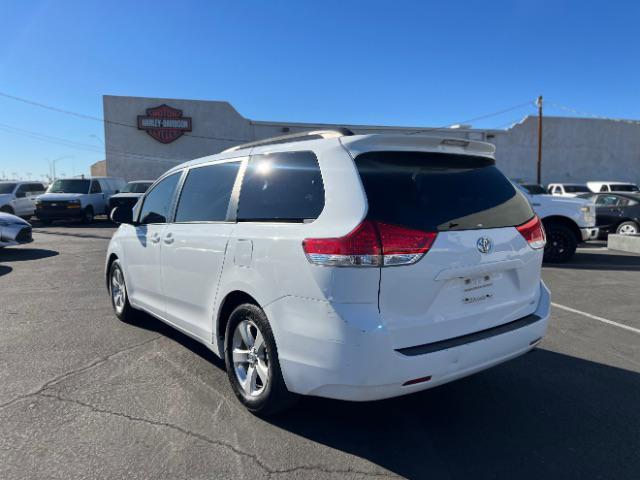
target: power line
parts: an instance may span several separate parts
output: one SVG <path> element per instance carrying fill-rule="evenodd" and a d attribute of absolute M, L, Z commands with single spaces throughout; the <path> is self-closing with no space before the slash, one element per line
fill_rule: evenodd
<path fill-rule="evenodd" d="M 60 137 L 57 137 L 15 127 L 0 123 L 0 131 L 16 135 L 21 135 L 30 138 L 48 143 L 66 147 L 78 150 L 88 151 L 94 153 L 102 153 L 102 148 L 89 144 L 85 144 Z M 111 152 L 120 156 L 131 158 L 135 158 L 139 160 L 157 163 L 159 161 L 169 162 L 177 165 L 191 159 L 187 158 L 183 159 L 178 159 L 161 155 L 153 155 L 114 149 L 110 149 Z"/>
<path fill-rule="evenodd" d="M 0 96 L 9 99 L 52 111 L 63 114 L 97 122 L 124 127 L 131 128 L 138 130 L 138 126 L 131 124 L 109 120 L 103 118 L 68 110 L 27 99 L 9 94 L 4 92 L 0 92 Z M 223 137 L 216 137 L 200 135 L 185 132 L 183 135 L 189 137 L 209 140 L 235 142 L 246 142 L 246 139 L 231 138 Z"/>
<path fill-rule="evenodd" d="M 636 125 L 640 124 L 640 121 L 634 120 L 620 119 L 602 116 L 595 114 L 578 110 L 568 106 L 546 100 L 545 101 L 545 105 L 550 105 L 561 110 L 565 111 L 584 117 L 588 117 L 596 119 L 632 124 Z"/>
<path fill-rule="evenodd" d="M 466 124 L 489 118 L 504 114 L 524 107 L 528 105 L 533 106 L 534 102 L 530 100 L 504 109 L 503 109 L 487 114 L 465 120 L 459 122 L 451 123 L 438 127 L 436 127 L 409 132 L 409 134 L 417 134 L 439 130 L 449 129 L 451 125 L 462 124 Z"/>

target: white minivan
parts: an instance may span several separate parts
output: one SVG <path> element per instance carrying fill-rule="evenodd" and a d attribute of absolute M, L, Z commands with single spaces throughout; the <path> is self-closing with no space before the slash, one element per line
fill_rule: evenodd
<path fill-rule="evenodd" d="M 478 142 L 411 135 L 354 135 L 346 129 L 296 134 L 247 144 L 173 168 L 156 181 L 133 210 L 117 207 L 111 218 L 121 224 L 110 243 L 106 258 L 106 281 L 116 316 L 130 322 L 139 308 L 200 341 L 225 360 L 229 379 L 238 398 L 253 412 L 266 415 L 286 408 L 301 394 L 356 401 L 382 399 L 420 391 L 477 372 L 531 351 L 544 336 L 549 318 L 550 294 L 540 278 L 545 236 L 540 222 L 523 194 L 495 167 L 493 145 Z"/>

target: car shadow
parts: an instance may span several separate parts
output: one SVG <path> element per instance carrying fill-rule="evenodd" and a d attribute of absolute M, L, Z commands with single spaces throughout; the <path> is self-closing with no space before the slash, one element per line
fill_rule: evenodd
<path fill-rule="evenodd" d="M 544 267 L 550 268 L 567 269 L 601 270 L 618 271 L 640 271 L 640 255 L 617 253 L 608 253 L 609 251 L 600 253 L 584 252 L 578 252 L 568 263 L 545 263 Z"/>
<path fill-rule="evenodd" d="M 9 273 L 13 270 L 11 267 L 3 265 L 0 265 L 0 277 Z"/>
<path fill-rule="evenodd" d="M 14 248 L 10 247 L 6 248 L 0 249 L 0 260 L 4 262 L 12 262 L 36 260 L 56 256 L 60 253 L 54 250 L 35 248 Z"/>
<path fill-rule="evenodd" d="M 266 421 L 277 427 L 325 446 L 365 459 L 398 475 L 412 479 L 434 478 L 457 479 L 524 479 L 557 478 L 568 479 L 601 478 L 634 479 L 640 470 L 640 408 L 640 374 L 539 348 L 527 355 L 467 378 L 412 395 L 376 402 L 355 403 L 310 397 L 302 398 L 296 407 Z M 224 371 L 224 362 L 204 346 L 148 315 L 142 313 L 135 326 L 158 332 L 176 341 Z"/>

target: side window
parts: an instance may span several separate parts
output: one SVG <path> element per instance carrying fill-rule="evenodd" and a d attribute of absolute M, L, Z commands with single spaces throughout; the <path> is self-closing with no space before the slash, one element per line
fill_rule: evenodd
<path fill-rule="evenodd" d="M 42 184 L 38 184 L 36 183 L 30 185 L 30 190 L 31 194 L 35 195 L 44 193 L 45 190 Z"/>
<path fill-rule="evenodd" d="M 560 187 L 559 186 L 555 186 L 553 190 L 553 193 L 556 194 L 561 193 Z"/>
<path fill-rule="evenodd" d="M 285 152 L 252 156 L 244 176 L 240 194 L 238 213 L 238 221 L 287 221 L 299 222 L 316 219 L 324 208 L 325 199 L 323 182 L 318 161 L 314 153 L 309 151 Z"/>
<path fill-rule="evenodd" d="M 218 221 L 225 221 L 233 188 L 240 166 L 240 162 L 235 161 L 200 167 L 192 168 L 189 172 L 181 192 L 175 220 L 177 222 Z"/>
<path fill-rule="evenodd" d="M 605 192 L 609 191 L 607 185 L 602 185 L 600 189 L 600 192 Z"/>
<path fill-rule="evenodd" d="M 27 184 L 22 184 L 17 188 L 15 192 L 16 196 L 18 196 L 18 194 L 26 194 L 29 190 L 29 185 Z"/>
<path fill-rule="evenodd" d="M 102 190 L 100 185 L 98 181 L 97 180 L 93 180 L 91 183 L 90 192 L 88 193 L 94 194 L 98 193 L 102 193 Z"/>
<path fill-rule="evenodd" d="M 140 223 L 144 224 L 161 223 L 166 223 L 169 216 L 174 195 L 181 172 L 178 172 L 167 177 L 160 182 L 145 196 L 140 215 Z"/>

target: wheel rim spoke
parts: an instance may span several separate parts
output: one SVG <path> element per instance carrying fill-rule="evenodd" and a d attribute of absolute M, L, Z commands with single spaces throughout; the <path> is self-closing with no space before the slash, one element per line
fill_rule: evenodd
<path fill-rule="evenodd" d="M 244 385 L 244 390 L 247 395 L 253 395 L 256 390 L 256 385 L 257 371 L 254 365 L 250 365 L 247 370 L 247 374 Z"/>
<path fill-rule="evenodd" d="M 256 350 L 260 351 L 264 345 L 264 340 L 262 334 L 259 329 L 257 331 L 255 341 L 253 345 L 253 346 Z"/>
<path fill-rule="evenodd" d="M 238 348 L 234 348 L 232 352 L 232 356 L 234 364 L 235 363 L 244 364 L 248 363 L 248 350 L 246 350 Z"/>
<path fill-rule="evenodd" d="M 238 326 L 240 334 L 245 345 L 250 348 L 254 345 L 255 340 L 250 330 L 250 323 L 244 319 Z"/>
<path fill-rule="evenodd" d="M 259 377 L 262 382 L 263 386 L 266 386 L 268 379 L 269 375 L 268 374 L 268 368 L 267 366 L 261 358 L 257 363 L 256 366 L 256 370 Z"/>

